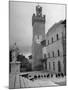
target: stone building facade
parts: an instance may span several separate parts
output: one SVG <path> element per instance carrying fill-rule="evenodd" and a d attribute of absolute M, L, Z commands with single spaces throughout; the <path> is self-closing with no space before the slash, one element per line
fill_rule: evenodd
<path fill-rule="evenodd" d="M 47 60 L 47 64 L 45 65 L 47 65 L 45 69 L 46 70 L 50 72 L 57 73 L 61 73 L 59 72 L 65 73 L 66 71 L 66 25 L 65 27 L 66 23 L 66 20 L 62 21 L 61 21 L 53 25 L 48 31 L 46 35 L 46 37 L 42 44 L 44 44 L 44 48 L 43 49 L 44 53 L 43 54 L 45 59 L 46 56 Z"/>

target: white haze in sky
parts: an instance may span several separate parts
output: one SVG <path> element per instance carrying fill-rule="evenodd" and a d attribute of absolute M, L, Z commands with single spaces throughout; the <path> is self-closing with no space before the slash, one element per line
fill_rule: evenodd
<path fill-rule="evenodd" d="M 37 3 L 29 3 L 16 1 L 14 2 L 15 1 L 11 2 L 10 0 L 9 5 L 9 31 L 10 37 L 9 42 L 11 47 L 14 43 L 15 41 L 22 52 L 29 52 L 31 48 L 32 42 L 32 29 L 33 31 L 32 26 L 32 16 L 34 12 L 35 14 L 35 9 L 37 4 L 38 5 Z M 59 20 L 64 20 L 66 18 L 65 15 L 65 5 L 55 4 L 48 4 L 44 3 L 46 4 L 39 4 L 42 8 L 42 14 L 46 15 L 45 31 L 45 34 L 51 26 L 55 23 L 61 21 Z"/>

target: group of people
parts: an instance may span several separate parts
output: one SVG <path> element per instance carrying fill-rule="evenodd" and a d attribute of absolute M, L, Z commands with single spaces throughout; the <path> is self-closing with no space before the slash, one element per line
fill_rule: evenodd
<path fill-rule="evenodd" d="M 62 73 L 51 74 L 47 73 L 49 74 L 36 75 L 35 74 L 33 78 L 30 78 L 30 80 L 34 80 L 44 78 L 51 78 L 56 77 L 57 78 L 62 77 L 62 79 L 65 75 Z"/>

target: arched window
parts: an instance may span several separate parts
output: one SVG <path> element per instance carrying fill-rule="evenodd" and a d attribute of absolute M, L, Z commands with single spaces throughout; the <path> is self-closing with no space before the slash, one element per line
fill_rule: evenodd
<path fill-rule="evenodd" d="M 54 58 L 54 51 L 52 53 Z"/>
<path fill-rule="evenodd" d="M 60 51 L 58 49 L 58 56 L 60 56 Z"/>
<path fill-rule="evenodd" d="M 61 72 L 61 64 L 59 60 L 58 63 L 58 72 Z"/>
<path fill-rule="evenodd" d="M 53 42 L 53 36 L 52 38 L 52 44 Z"/>
<path fill-rule="evenodd" d="M 57 36 L 57 40 L 59 40 L 59 37 L 57 33 L 56 38 Z"/>
<path fill-rule="evenodd" d="M 55 72 L 55 62 L 53 62 L 53 69 Z"/>
<path fill-rule="evenodd" d="M 51 65 L 49 61 L 49 71 L 51 69 Z"/>
<path fill-rule="evenodd" d="M 45 62 L 45 70 L 47 70 L 47 62 Z"/>

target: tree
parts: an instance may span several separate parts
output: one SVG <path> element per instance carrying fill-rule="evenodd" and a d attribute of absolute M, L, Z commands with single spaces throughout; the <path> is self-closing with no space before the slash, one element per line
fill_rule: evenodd
<path fill-rule="evenodd" d="M 23 55 L 18 55 L 17 57 L 17 61 L 20 61 L 21 63 L 21 70 L 22 72 L 25 68 L 25 71 L 31 71 L 32 69 L 32 65 L 30 64 L 28 59 Z"/>

